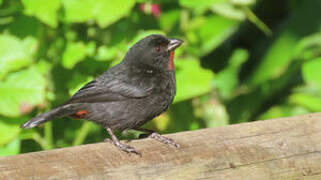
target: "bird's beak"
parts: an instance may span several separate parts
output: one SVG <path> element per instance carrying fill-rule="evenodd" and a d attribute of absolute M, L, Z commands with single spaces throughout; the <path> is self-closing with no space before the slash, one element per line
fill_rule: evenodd
<path fill-rule="evenodd" d="M 173 51 L 183 43 L 185 41 L 178 39 L 169 39 L 169 43 L 167 49 L 169 51 Z"/>

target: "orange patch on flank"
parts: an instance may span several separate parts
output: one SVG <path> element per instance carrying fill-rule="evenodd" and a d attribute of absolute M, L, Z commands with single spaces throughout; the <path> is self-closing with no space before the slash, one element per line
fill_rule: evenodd
<path fill-rule="evenodd" d="M 168 67 L 168 69 L 173 70 L 175 70 L 174 61 L 174 51 L 171 51 L 170 53 L 170 57 Z"/>
<path fill-rule="evenodd" d="M 81 119 L 85 117 L 87 114 L 88 116 L 88 111 L 86 110 L 81 110 L 72 115 L 73 118 Z"/>

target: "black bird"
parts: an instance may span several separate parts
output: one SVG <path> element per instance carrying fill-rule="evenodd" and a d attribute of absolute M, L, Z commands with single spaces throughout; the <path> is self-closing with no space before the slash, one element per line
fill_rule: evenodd
<path fill-rule="evenodd" d="M 122 150 L 129 153 L 135 153 L 141 155 L 139 151 L 128 145 L 120 143 L 113 133 L 113 129 L 122 131 L 132 129 L 142 131 L 149 134 L 148 136 L 164 143 L 179 147 L 179 145 L 170 139 L 150 130 L 139 128 L 143 124 L 164 112 L 172 102 L 176 92 L 176 87 L 175 70 L 173 62 L 174 54 L 174 50 L 184 42 L 179 39 L 171 39 L 161 35 L 155 34 L 146 37 L 139 41 L 129 49 L 122 62 L 109 69 L 101 75 L 84 86 L 77 92 L 64 104 L 50 111 L 33 118 L 20 127 L 28 129 L 36 126 L 47 121 L 66 116 L 92 121 L 101 125 L 105 128 L 111 137 L 111 142 L 116 146 Z"/>

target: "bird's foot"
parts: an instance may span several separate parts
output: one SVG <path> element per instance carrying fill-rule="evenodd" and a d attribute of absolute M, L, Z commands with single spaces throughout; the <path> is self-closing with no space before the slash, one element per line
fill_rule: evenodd
<path fill-rule="evenodd" d="M 142 154 L 137 150 L 133 147 L 126 144 L 123 144 L 118 141 L 113 141 L 110 139 L 106 139 L 103 141 L 108 142 L 113 144 L 121 150 L 128 153 L 132 153 L 136 154 L 140 156 L 142 156 Z"/>
<path fill-rule="evenodd" d="M 160 135 L 159 133 L 154 132 L 152 133 L 148 136 L 148 137 L 152 138 L 156 140 L 165 144 L 171 145 L 178 148 L 180 147 L 180 145 L 176 143 L 173 139 Z"/>

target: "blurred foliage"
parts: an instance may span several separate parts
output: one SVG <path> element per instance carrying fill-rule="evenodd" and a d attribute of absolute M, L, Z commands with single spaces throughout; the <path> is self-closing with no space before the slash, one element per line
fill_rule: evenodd
<path fill-rule="evenodd" d="M 20 124 L 34 116 L 57 106 L 67 100 L 77 89 L 121 60 L 130 46 L 143 37 L 152 33 L 159 33 L 184 39 L 185 43 L 176 53 L 177 95 L 173 104 L 168 111 L 150 122 L 145 126 L 163 132 L 174 132 L 278 117 L 321 111 L 321 0 L 288 0 L 282 1 L 272 0 L 118 0 L 0 0 L 0 156 L 11 155 L 20 153 L 103 141 L 107 134 L 104 129 L 92 123 L 66 118 L 46 123 L 42 127 L 29 130 L 19 129 Z M 121 138 L 130 138 L 138 135 L 130 132 Z"/>

